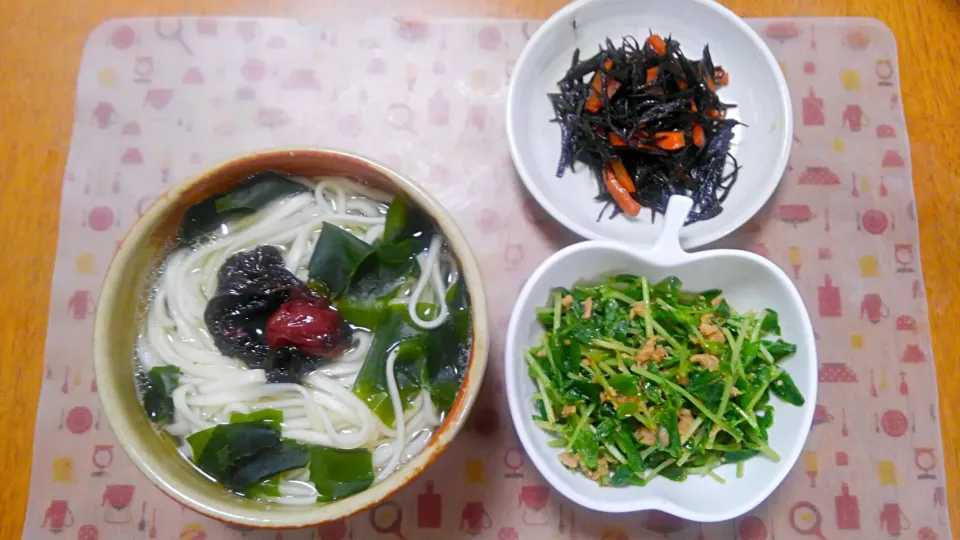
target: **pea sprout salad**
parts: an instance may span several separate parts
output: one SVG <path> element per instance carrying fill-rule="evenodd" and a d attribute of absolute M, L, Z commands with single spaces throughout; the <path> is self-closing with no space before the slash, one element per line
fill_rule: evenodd
<path fill-rule="evenodd" d="M 537 309 L 538 320 L 546 332 L 541 343 L 523 353 L 536 388 L 534 423 L 555 437 L 549 446 L 562 449 L 559 459 L 568 469 L 578 471 L 602 486 L 645 485 L 659 475 L 680 482 L 692 474 L 709 476 L 722 483 L 726 481 L 713 470 L 722 464 L 736 464 L 737 476 L 741 478 L 745 461 L 758 455 L 778 462 L 780 456 L 768 445 L 768 431 L 775 422 L 771 394 L 790 405 L 801 406 L 805 400 L 788 373 L 778 365 L 795 352 L 797 346 L 780 339 L 779 314 L 770 309 L 740 313 L 727 303 L 720 290 L 685 292 L 679 279 L 671 276 L 653 285 L 645 276 L 616 275 L 597 285 L 554 290 L 550 305 Z"/>

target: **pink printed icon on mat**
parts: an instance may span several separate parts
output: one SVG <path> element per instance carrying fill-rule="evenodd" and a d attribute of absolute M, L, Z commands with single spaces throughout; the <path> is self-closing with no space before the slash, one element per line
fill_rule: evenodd
<path fill-rule="evenodd" d="M 841 489 L 841 494 L 835 497 L 835 505 L 837 524 L 837 528 L 841 530 L 860 530 L 861 526 L 860 519 L 860 510 L 859 501 L 857 497 L 850 494 L 849 485 L 843 482 Z"/>
<path fill-rule="evenodd" d="M 860 132 L 862 128 L 869 127 L 870 124 L 869 119 L 860 105 L 857 104 L 847 105 L 842 114 L 842 127 L 849 127 L 850 130 L 854 132 Z"/>
<path fill-rule="evenodd" d="M 492 528 L 492 520 L 486 509 L 483 501 L 471 501 L 466 502 L 461 513 L 461 517 L 460 530 L 473 535 L 478 535 L 487 529 Z"/>
<path fill-rule="evenodd" d="M 68 501 L 64 500 L 53 500 L 45 511 L 43 521 L 40 527 L 49 529 L 52 533 L 58 533 L 67 528 L 72 526 L 74 522 L 74 517 L 69 507 Z"/>
<path fill-rule="evenodd" d="M 69 312 L 73 319 L 82 320 L 94 312 L 94 302 L 90 290 L 76 289 L 68 300 L 67 307 Z"/>
<path fill-rule="evenodd" d="M 767 24 L 763 30 L 763 36 L 776 40 L 782 43 L 790 39 L 798 37 L 800 34 L 800 30 L 796 23 L 792 21 L 780 21 Z"/>
<path fill-rule="evenodd" d="M 803 124 L 807 126 L 825 126 L 824 100 L 817 95 L 813 87 L 811 87 L 807 96 L 802 99 L 802 114 Z"/>
<path fill-rule="evenodd" d="M 739 522 L 738 529 L 741 540 L 767 540 L 768 534 L 767 528 L 763 520 L 755 516 L 748 516 Z"/>
<path fill-rule="evenodd" d="M 92 115 L 93 119 L 98 127 L 101 129 L 106 129 L 117 121 L 118 115 L 112 103 L 106 102 L 100 102 L 94 109 Z"/>
<path fill-rule="evenodd" d="M 124 24 L 116 28 L 111 34 L 110 40 L 112 45 L 116 48 L 122 50 L 126 49 L 133 45 L 136 38 L 136 32 L 128 25 Z"/>
<path fill-rule="evenodd" d="M 149 106 L 157 111 L 165 109 L 171 102 L 174 90 L 165 88 L 152 88 L 147 91 L 144 98 L 144 104 Z"/>
<path fill-rule="evenodd" d="M 342 540 L 346 538 L 348 533 L 346 521 L 343 518 L 320 525 L 318 528 L 317 533 L 320 540 Z"/>

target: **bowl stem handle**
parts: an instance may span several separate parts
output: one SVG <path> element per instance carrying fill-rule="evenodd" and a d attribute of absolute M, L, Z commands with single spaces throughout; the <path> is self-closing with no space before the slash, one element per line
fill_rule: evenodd
<path fill-rule="evenodd" d="M 653 247 L 653 251 L 660 255 L 668 255 L 681 256 L 686 254 L 680 244 L 680 232 L 693 205 L 692 199 L 685 196 L 675 195 L 670 197 L 664 218 L 664 225 L 660 235 Z"/>

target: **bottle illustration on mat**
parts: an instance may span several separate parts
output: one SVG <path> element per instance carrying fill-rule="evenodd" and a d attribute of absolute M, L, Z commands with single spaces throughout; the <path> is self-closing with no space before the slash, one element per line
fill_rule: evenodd
<path fill-rule="evenodd" d="M 818 287 L 818 301 L 819 313 L 821 317 L 838 317 L 842 316 L 842 302 L 839 288 L 833 285 L 831 277 L 828 273 L 824 278 L 824 284 Z"/>
<path fill-rule="evenodd" d="M 417 520 L 419 528 L 435 529 L 441 527 L 442 517 L 442 497 L 434 491 L 434 485 L 433 481 L 427 481 L 425 491 L 417 496 L 417 502 Z"/>
<path fill-rule="evenodd" d="M 813 87 L 811 87 L 807 96 L 802 99 L 802 112 L 803 124 L 807 126 L 825 126 L 824 101 L 822 98 L 818 97 Z"/>
<path fill-rule="evenodd" d="M 835 505 L 837 524 L 837 528 L 841 530 L 861 530 L 859 499 L 850 493 L 849 487 L 847 483 L 843 483 L 841 489 L 841 494 L 835 497 Z"/>

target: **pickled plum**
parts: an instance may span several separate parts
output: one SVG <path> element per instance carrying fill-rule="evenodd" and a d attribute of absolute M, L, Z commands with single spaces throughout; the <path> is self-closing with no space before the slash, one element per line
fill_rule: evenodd
<path fill-rule="evenodd" d="M 216 346 L 223 355 L 242 360 L 251 369 L 264 369 L 270 382 L 295 382 L 314 369 L 322 360 L 340 354 L 350 340 L 350 328 L 324 297 L 319 296 L 287 270 L 279 249 L 273 246 L 260 246 L 252 250 L 234 254 L 219 269 L 217 291 L 205 309 L 204 318 Z"/>

